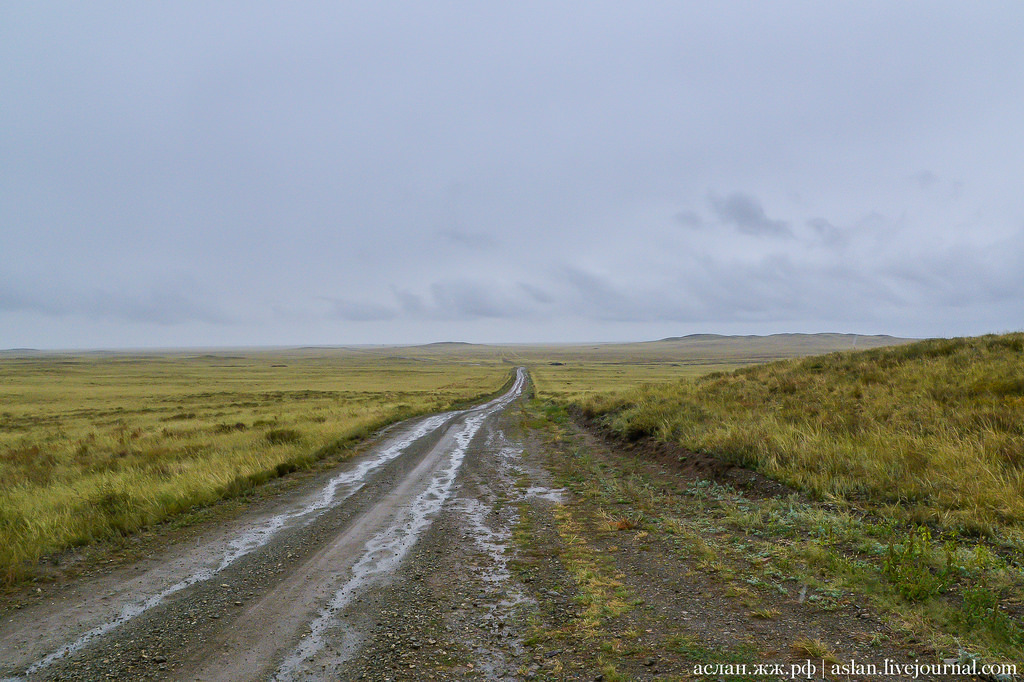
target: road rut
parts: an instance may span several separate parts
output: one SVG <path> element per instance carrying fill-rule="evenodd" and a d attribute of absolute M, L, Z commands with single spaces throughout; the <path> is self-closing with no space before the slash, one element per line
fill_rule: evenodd
<path fill-rule="evenodd" d="M 507 393 L 483 405 L 419 419 L 392 429 L 376 447 L 340 468 L 313 490 L 278 502 L 277 508 L 213 531 L 198 544 L 171 548 L 146 564 L 71 587 L 62 600 L 7 614 L 0 626 L 0 677 L 10 680 L 61 679 L 339 679 L 339 671 L 359 650 L 367 635 L 350 622 L 366 615 L 362 597 L 391 579 L 443 507 L 452 505 L 465 458 L 495 454 L 493 422 L 522 394 L 527 376 L 521 368 Z M 464 500 L 456 504 L 475 533 L 489 533 L 479 510 L 475 514 L 465 506 L 481 502 Z M 500 533 L 488 539 L 500 555 Z"/>

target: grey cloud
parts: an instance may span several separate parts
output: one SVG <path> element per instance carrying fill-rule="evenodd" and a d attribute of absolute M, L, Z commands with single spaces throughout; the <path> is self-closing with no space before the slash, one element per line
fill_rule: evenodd
<path fill-rule="evenodd" d="M 964 189 L 964 182 L 960 180 L 944 178 L 928 170 L 923 170 L 912 175 L 910 181 L 922 192 L 948 200 L 955 200 L 960 198 Z"/>
<path fill-rule="evenodd" d="M 922 170 L 912 176 L 913 181 L 922 189 L 928 189 L 934 186 L 939 180 L 937 175 L 930 171 Z"/>
<path fill-rule="evenodd" d="M 397 311 L 390 307 L 370 302 L 353 301 L 344 299 L 329 299 L 331 303 L 331 316 L 350 321 L 374 321 L 389 320 L 396 317 Z"/>
<path fill-rule="evenodd" d="M 704 222 L 700 215 L 694 211 L 690 210 L 683 210 L 674 215 L 674 219 L 676 223 L 685 227 L 692 228 L 698 228 L 703 226 Z"/>
<path fill-rule="evenodd" d="M 556 300 L 549 292 L 542 288 L 526 282 L 521 282 L 517 285 L 524 291 L 525 291 L 532 300 L 542 304 L 548 304 L 552 303 Z"/>
<path fill-rule="evenodd" d="M 453 228 L 440 231 L 439 235 L 448 241 L 475 250 L 487 250 L 497 246 L 501 243 L 493 236 L 485 233 L 465 231 Z"/>
<path fill-rule="evenodd" d="M 811 251 L 812 245 L 787 241 L 759 256 L 737 255 L 727 250 L 684 255 L 673 269 L 639 283 L 616 268 L 607 272 L 569 264 L 557 266 L 534 282 L 516 285 L 527 297 L 517 298 L 486 282 L 461 280 L 434 284 L 429 314 L 437 318 L 526 320 L 541 313 L 534 303 L 545 302 L 544 313 L 552 318 L 580 317 L 619 324 L 723 325 L 741 323 L 756 325 L 784 325 L 810 319 L 835 329 L 858 329 L 856 321 L 868 321 L 883 331 L 900 319 L 900 311 L 917 304 L 935 310 L 964 306 L 973 301 L 997 304 L 1008 301 L 1022 289 L 1020 272 L 1024 272 L 1024 235 L 985 247 L 930 250 L 928 241 L 912 242 L 909 248 L 896 244 L 867 264 L 844 250 Z M 881 239 L 898 237 L 891 220 L 872 210 L 851 229 L 842 229 L 826 218 L 809 218 L 805 224 L 824 240 L 840 240 L 856 253 L 874 253 Z"/>
<path fill-rule="evenodd" d="M 898 228 L 896 221 L 877 210 L 871 210 L 863 215 L 860 219 L 856 221 L 854 227 L 858 232 L 865 233 L 890 233 Z"/>
<path fill-rule="evenodd" d="M 670 322 L 686 325 L 726 325 L 735 323 L 784 325 L 803 319 L 827 320 L 830 327 L 848 329 L 852 320 L 875 319 L 881 310 L 897 310 L 909 303 L 900 291 L 903 287 L 887 273 L 849 261 L 843 253 L 819 252 L 813 257 L 771 253 L 752 258 L 721 252 L 685 258 L 678 264 L 676 273 L 664 272 L 660 279 L 641 284 L 575 267 L 565 267 L 552 274 L 556 279 L 565 283 L 569 289 L 561 302 L 562 310 L 616 322 L 646 324 Z"/>
<path fill-rule="evenodd" d="M 513 318 L 522 315 L 524 309 L 521 303 L 497 290 L 490 283 L 466 279 L 441 281 L 433 283 L 430 288 L 435 308 L 433 313 L 440 318 L 472 319 L 485 318 Z"/>
<path fill-rule="evenodd" d="M 1024 277 L 1024 230 L 988 245 L 966 244 L 944 248 L 912 258 L 886 263 L 878 267 L 881 276 L 900 283 L 912 301 L 932 307 L 967 307 L 986 304 L 1020 303 Z"/>
<path fill-rule="evenodd" d="M 655 317 L 674 317 L 670 305 L 663 305 L 664 301 L 661 293 L 651 296 L 650 292 L 638 291 L 629 291 L 614 283 L 610 277 L 568 265 L 556 273 L 557 277 L 568 285 L 570 293 L 566 306 L 567 311 L 577 311 L 599 319 L 622 322 L 635 322 L 648 321 Z"/>
<path fill-rule="evenodd" d="M 762 320 L 789 316 L 800 304 L 799 289 L 782 258 L 772 257 L 751 265 L 716 260 L 691 263 L 681 275 L 667 279 L 659 286 L 635 286 L 628 282 L 615 284 L 610 277 L 569 267 L 559 273 L 570 286 L 570 302 L 565 308 L 580 311 L 587 315 L 614 322 L 647 324 L 662 322 L 697 324 L 722 322 L 726 315 L 733 320 Z"/>
<path fill-rule="evenodd" d="M 768 218 L 760 202 L 753 196 L 740 192 L 734 192 L 722 197 L 712 193 L 709 197 L 709 202 L 714 212 L 723 223 L 730 224 L 743 233 L 754 235 L 791 236 L 791 230 L 786 222 Z"/>
<path fill-rule="evenodd" d="M 1024 152 L 1024 43 L 1013 29 L 1024 21 L 1022 3 L 942 3 L 922 23 L 918 6 L 905 3 L 585 3 L 585 11 L 548 3 L 370 3 L 309 2 L 301 7 L 225 0 L 215 3 L 67 4 L 47 11 L 18 0 L 5 4 L 0 56 L 0 337 L 5 345 L 38 346 L 205 344 L 397 343 L 460 337 L 473 341 L 648 338 L 689 325 L 747 333 L 842 326 L 916 335 L 984 332 L 1024 321 L 1020 240 L 998 241 L 1018 226 L 1022 209 L 1017 177 Z M 186 272 L 194 285 L 163 282 L 165 272 Z"/>
<path fill-rule="evenodd" d="M 214 305 L 196 299 L 179 291 L 152 288 L 144 292 L 138 292 L 95 290 L 87 293 L 75 291 L 55 290 L 45 287 L 33 287 L 31 292 L 13 287 L 4 287 L 0 292 L 0 311 L 36 313 L 52 317 L 76 317 L 86 319 L 111 319 L 134 323 L 168 325 L 190 322 L 200 322 L 212 324 L 229 324 L 235 320 Z"/>
<path fill-rule="evenodd" d="M 823 218 L 818 217 L 807 220 L 807 224 L 821 241 L 827 245 L 832 246 L 841 245 L 847 241 L 847 236 L 841 228 L 837 227 L 827 220 Z"/>
<path fill-rule="evenodd" d="M 404 290 L 395 289 L 394 294 L 399 303 L 401 309 L 404 314 L 408 316 L 415 316 L 420 315 L 425 311 L 426 307 L 422 299 L 414 293 Z"/>
<path fill-rule="evenodd" d="M 783 321 L 808 316 L 821 320 L 862 318 L 875 306 L 885 303 L 900 303 L 884 278 L 861 272 L 840 261 L 822 263 L 795 259 L 782 255 L 771 255 L 753 262 L 741 263 L 724 261 L 711 263 L 702 274 L 703 281 L 689 279 L 688 286 L 692 295 L 699 296 L 705 304 L 702 310 L 705 320 L 721 321 L 721 310 L 732 310 L 736 318 L 754 321 Z"/>

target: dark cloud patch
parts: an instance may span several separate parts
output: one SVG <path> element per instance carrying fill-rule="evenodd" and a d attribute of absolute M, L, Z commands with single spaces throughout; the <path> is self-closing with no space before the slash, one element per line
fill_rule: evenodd
<path fill-rule="evenodd" d="M 817 217 L 808 220 L 807 224 L 817 239 L 823 243 L 830 246 L 839 246 L 847 241 L 845 231 L 823 218 Z"/>
<path fill-rule="evenodd" d="M 479 250 L 488 250 L 498 246 L 501 242 L 494 237 L 486 233 L 465 231 L 453 228 L 440 231 L 439 235 L 444 239 L 450 243 L 456 244 L 470 249 Z"/>
<path fill-rule="evenodd" d="M 768 218 L 760 202 L 753 196 L 740 192 L 734 192 L 722 197 L 712 193 L 709 197 L 709 202 L 712 209 L 720 221 L 733 226 L 742 233 L 754 235 L 781 236 L 792 236 L 789 225 L 785 222 Z"/>
<path fill-rule="evenodd" d="M 679 212 L 673 217 L 676 223 L 684 227 L 691 228 L 701 228 L 704 224 L 704 220 L 699 214 L 691 210 L 684 210 Z"/>
<path fill-rule="evenodd" d="M 923 170 L 916 173 L 912 176 L 912 180 L 917 184 L 919 188 L 926 190 L 935 186 L 939 181 L 939 177 L 931 171 Z"/>
<path fill-rule="evenodd" d="M 956 179 L 945 178 L 927 170 L 922 170 L 910 176 L 911 184 L 923 193 L 939 198 L 954 201 L 960 198 L 964 189 L 964 182 Z"/>
<path fill-rule="evenodd" d="M 397 315 L 397 311 L 390 307 L 370 302 L 353 301 L 344 299 L 329 299 L 331 304 L 331 316 L 344 320 L 361 322 L 370 321 L 378 321 L 394 319 Z"/>
<path fill-rule="evenodd" d="M 521 282 L 517 285 L 528 295 L 531 300 L 541 304 L 549 304 L 554 302 L 555 298 L 543 288 L 525 282 Z"/>
<path fill-rule="evenodd" d="M 403 313 L 407 316 L 418 316 L 423 314 L 426 309 L 426 307 L 421 297 L 407 290 L 394 289 L 394 294 Z"/>
<path fill-rule="evenodd" d="M 975 305 L 1020 303 L 1024 277 L 1024 230 L 987 245 L 963 244 L 918 254 L 916 258 L 901 259 L 880 265 L 878 272 L 881 277 L 897 283 L 911 301 L 932 308 L 966 308 Z"/>
<path fill-rule="evenodd" d="M 464 279 L 435 282 L 430 288 L 435 307 L 434 314 L 441 318 L 469 319 L 488 318 L 512 318 L 520 316 L 525 311 L 519 302 L 505 295 L 486 282 Z"/>
<path fill-rule="evenodd" d="M 211 303 L 172 289 L 165 290 L 154 288 L 144 291 L 120 291 L 94 290 L 90 292 L 82 292 L 72 289 L 57 290 L 46 287 L 34 287 L 30 290 L 6 286 L 0 289 L 0 311 L 34 313 L 57 318 L 70 317 L 88 320 L 117 320 L 130 323 L 168 325 L 195 322 L 214 324 L 229 324 L 235 320 Z"/>
<path fill-rule="evenodd" d="M 556 276 L 569 286 L 570 294 L 567 301 L 567 309 L 599 319 L 622 322 L 638 322 L 650 319 L 653 300 L 647 297 L 646 292 L 629 290 L 615 283 L 611 277 L 575 267 L 569 266 L 560 270 Z M 667 308 L 662 314 L 668 314 Z"/>

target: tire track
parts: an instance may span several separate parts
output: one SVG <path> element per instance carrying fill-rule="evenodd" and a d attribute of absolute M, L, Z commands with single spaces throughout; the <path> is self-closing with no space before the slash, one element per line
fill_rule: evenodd
<path fill-rule="evenodd" d="M 145 615 L 147 620 L 159 619 L 161 610 L 184 599 L 222 573 L 236 572 L 237 565 L 261 561 L 259 555 L 282 535 L 304 534 L 321 520 L 346 507 L 345 503 L 373 480 L 385 477 L 378 485 L 387 485 L 388 465 L 404 456 L 417 458 L 424 442 L 429 450 L 412 472 L 394 485 L 394 492 L 422 482 L 428 473 L 429 484 L 408 508 L 401 507 L 401 521 L 378 532 L 364 543 L 363 558 L 353 566 L 353 577 L 333 597 L 343 601 L 377 576 L 389 573 L 430 522 L 430 517 L 447 499 L 469 442 L 485 418 L 508 405 L 521 392 L 526 374 L 520 369 L 514 385 L 506 394 L 479 407 L 433 415 L 404 427 L 345 471 L 339 472 L 300 503 L 249 524 L 241 532 L 206 547 L 195 556 L 202 565 L 196 568 L 196 562 L 184 562 L 169 586 L 165 575 L 163 586 L 144 595 L 132 594 L 114 611 L 115 615 L 81 632 L 70 641 L 51 643 L 54 649 L 30 662 L 0 661 L 0 673 L 5 681 L 45 678 L 56 666 L 89 658 L 90 649 L 132 627 L 132 623 Z M 343 537 L 366 532 L 373 524 L 365 520 L 387 516 L 375 506 L 357 517 Z M 24 618 L 14 617 L 0 627 L 1 659 L 9 656 L 4 644 L 20 633 L 10 631 Z M 328 577 L 337 577 L 337 557 L 326 551 L 336 561 L 317 567 Z M 309 646 L 304 642 L 305 649 L 295 648 L 291 655 L 299 662 L 308 658 Z M 303 583 L 323 585 L 316 575 L 297 574 Z M 446 466 L 435 472 L 441 450 L 447 454 Z M 332 543 L 351 552 L 351 536 L 345 541 Z M 326 612 L 312 620 L 328 623 Z M 295 569 L 316 568 L 315 560 Z M 391 495 L 380 504 L 394 504 L 397 500 Z M 430 448 L 429 443 L 442 431 L 440 440 Z"/>

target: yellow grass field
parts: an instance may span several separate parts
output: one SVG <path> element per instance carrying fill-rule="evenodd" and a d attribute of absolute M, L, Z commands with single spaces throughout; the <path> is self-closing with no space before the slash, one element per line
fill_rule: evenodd
<path fill-rule="evenodd" d="M 344 456 L 345 447 L 388 423 L 420 413 L 436 411 L 497 391 L 509 377 L 510 367 L 498 363 L 426 362 L 352 350 L 310 350 L 281 352 L 59 355 L 0 359 L 0 575 L 12 582 L 39 556 L 98 539 L 128 533 L 191 508 L 240 493 L 260 483 L 329 456 Z"/>
<path fill-rule="evenodd" d="M 96 540 L 122 536 L 185 511 L 244 493 L 254 486 L 329 457 L 344 457 L 348 446 L 385 425 L 410 416 L 440 410 L 496 392 L 517 365 L 529 367 L 539 397 L 568 401 L 626 391 L 643 384 L 666 384 L 708 373 L 772 360 L 854 347 L 899 342 L 890 338 L 824 334 L 763 337 L 696 336 L 633 344 L 547 345 L 496 346 L 452 343 L 407 347 L 314 348 L 276 351 L 102 352 L 67 354 L 0 352 L 0 577 L 11 583 L 23 577 L 39 557 Z"/>
<path fill-rule="evenodd" d="M 625 437 L 651 436 L 748 466 L 815 495 L 860 500 L 886 508 L 888 514 L 968 532 L 1020 534 L 1024 520 L 1024 333 L 963 339 L 933 340 L 898 347 L 827 355 L 774 363 L 611 395 L 591 396 L 578 402 Z"/>

